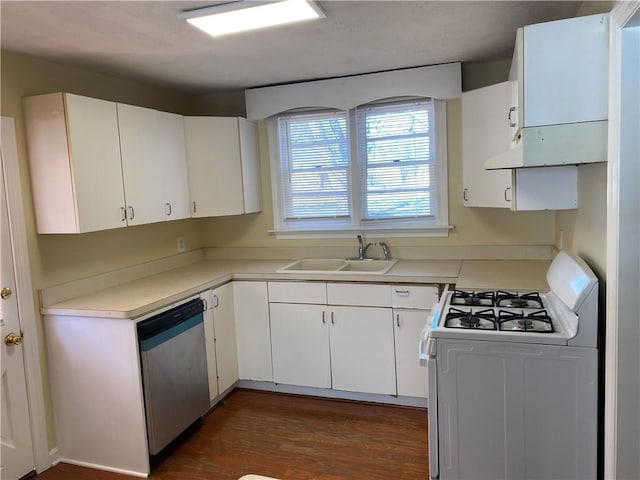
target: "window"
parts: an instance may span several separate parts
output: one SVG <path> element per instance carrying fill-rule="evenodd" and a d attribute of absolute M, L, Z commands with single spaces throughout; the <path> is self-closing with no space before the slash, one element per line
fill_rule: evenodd
<path fill-rule="evenodd" d="M 279 115 L 271 123 L 271 138 L 279 147 L 272 150 L 272 168 L 275 232 L 280 236 L 330 236 L 351 235 L 355 232 L 381 232 L 388 236 L 392 230 L 400 234 L 441 235 L 447 233 L 446 131 L 444 103 L 428 98 L 380 102 L 364 105 L 349 111 L 329 110 L 296 111 Z"/>

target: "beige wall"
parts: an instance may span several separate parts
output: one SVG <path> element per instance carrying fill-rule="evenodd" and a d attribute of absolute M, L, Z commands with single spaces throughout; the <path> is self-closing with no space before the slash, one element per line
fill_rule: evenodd
<path fill-rule="evenodd" d="M 555 212 L 513 212 L 503 209 L 466 208 L 462 201 L 461 101 L 448 101 L 447 110 L 449 173 L 449 210 L 450 224 L 454 226 L 448 238 L 403 238 L 393 237 L 386 239 L 392 248 L 396 246 L 431 246 L 452 245 L 456 246 L 477 245 L 552 245 L 555 241 Z M 354 239 L 277 240 L 274 235 L 268 233 L 273 227 L 270 169 L 269 165 L 266 122 L 262 122 L 259 128 L 264 208 L 263 212 L 249 215 L 204 219 L 200 220 L 202 238 L 205 245 L 211 247 L 339 246 L 354 244 Z"/>

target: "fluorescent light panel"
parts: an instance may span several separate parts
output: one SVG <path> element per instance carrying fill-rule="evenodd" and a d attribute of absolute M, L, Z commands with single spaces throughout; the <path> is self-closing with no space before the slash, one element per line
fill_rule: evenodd
<path fill-rule="evenodd" d="M 214 37 L 285 24 L 321 18 L 326 17 L 314 1 L 300 0 L 283 0 L 265 3 L 260 3 L 249 0 L 236 2 L 183 12 L 177 17 L 185 19 L 191 24 Z"/>

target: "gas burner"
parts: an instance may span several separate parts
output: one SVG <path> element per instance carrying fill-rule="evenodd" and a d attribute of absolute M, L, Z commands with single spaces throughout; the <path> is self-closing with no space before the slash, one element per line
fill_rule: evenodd
<path fill-rule="evenodd" d="M 495 305 L 495 296 L 494 292 L 467 292 L 455 290 L 451 296 L 450 305 L 479 306 L 491 307 Z"/>
<path fill-rule="evenodd" d="M 466 311 L 451 307 L 446 316 L 444 326 L 448 328 L 474 329 L 487 330 L 496 330 L 496 317 L 493 309 L 487 309 L 479 311 Z"/>
<path fill-rule="evenodd" d="M 524 312 L 513 312 L 500 310 L 498 314 L 498 320 L 499 330 L 504 331 L 510 331 L 540 333 L 552 333 L 555 331 L 550 317 L 545 310 L 538 311 L 525 314 Z"/>
<path fill-rule="evenodd" d="M 537 292 L 519 294 L 517 293 L 512 293 L 501 291 L 496 292 L 496 301 L 495 305 L 499 307 L 518 308 L 528 308 L 543 309 L 543 300 Z"/>

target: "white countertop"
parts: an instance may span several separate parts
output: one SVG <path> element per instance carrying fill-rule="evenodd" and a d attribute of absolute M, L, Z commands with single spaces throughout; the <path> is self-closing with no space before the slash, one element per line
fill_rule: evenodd
<path fill-rule="evenodd" d="M 41 312 L 45 315 L 66 315 L 91 317 L 136 318 L 183 299 L 232 280 L 294 280 L 363 282 L 374 283 L 421 283 L 428 284 L 455 283 L 460 270 L 461 260 L 432 260 L 398 261 L 390 271 L 385 274 L 336 274 L 276 273 L 278 269 L 288 264 L 292 260 L 204 260 L 201 261 L 88 294 L 49 305 L 42 305 Z"/>
<path fill-rule="evenodd" d="M 288 264 L 292 260 L 203 260 L 193 263 L 70 299 L 42 306 L 41 311 L 44 315 L 62 315 L 134 319 L 181 300 L 232 280 L 294 280 L 381 283 L 454 284 L 460 289 L 491 289 L 547 291 L 546 270 L 550 261 L 536 260 L 400 260 L 386 274 L 286 273 L 277 273 L 278 269 Z"/>
<path fill-rule="evenodd" d="M 491 290 L 510 290 L 547 292 L 549 288 L 546 278 L 546 272 L 551 262 L 550 260 L 465 260 L 462 264 L 456 287 L 460 289 Z"/>

